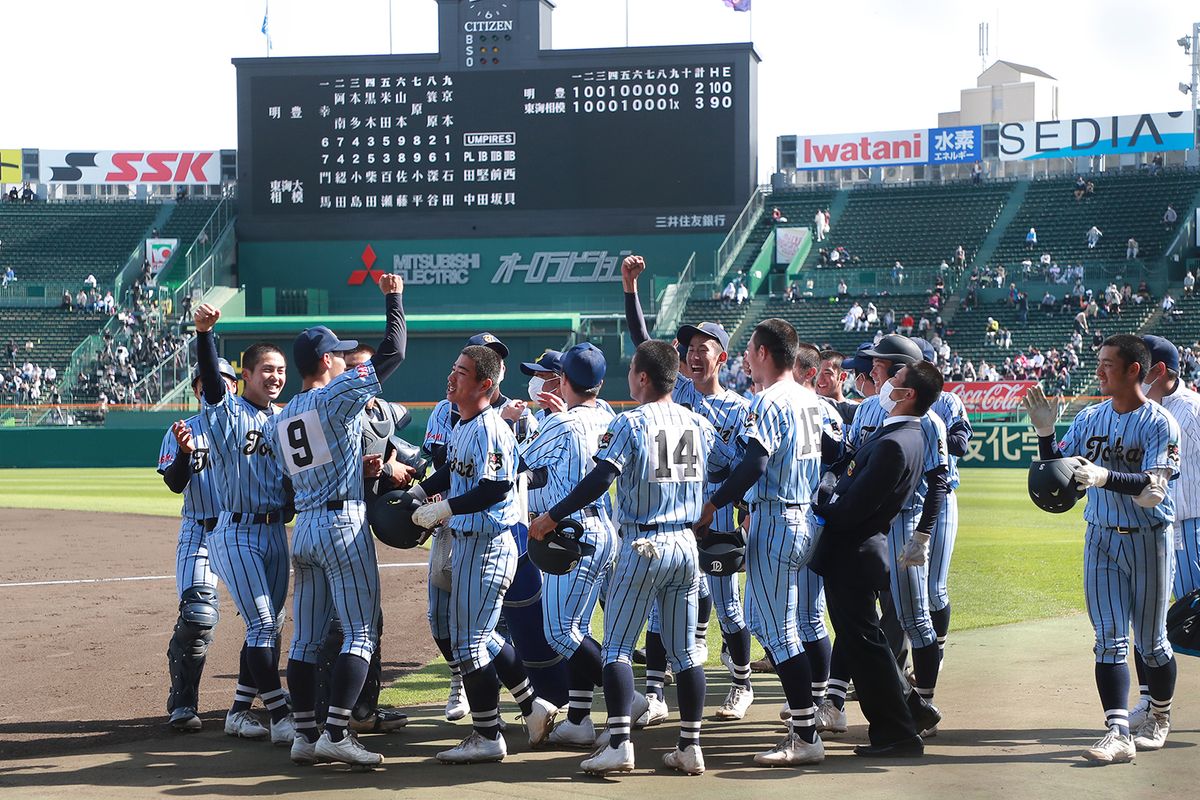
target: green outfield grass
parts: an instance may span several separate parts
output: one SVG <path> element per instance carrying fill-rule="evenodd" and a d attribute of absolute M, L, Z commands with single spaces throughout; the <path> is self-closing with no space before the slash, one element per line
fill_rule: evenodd
<path fill-rule="evenodd" d="M 950 580 L 954 631 L 1063 615 L 1082 611 L 1082 506 L 1064 515 L 1049 515 L 1035 508 L 1025 493 L 1026 471 L 1014 469 L 966 469 L 959 492 L 960 526 Z M 152 468 L 140 469 L 0 470 L 0 507 L 15 507 L 139 513 L 173 516 L 179 512 L 181 498 L 170 493 Z M 440 660 L 406 676 L 383 694 L 385 703 L 406 706 L 444 699 L 448 671 Z M 719 631 L 715 613 L 709 627 L 710 664 L 718 665 Z M 602 631 L 602 623 L 598 615 L 593 629 Z M 756 645 L 755 658 L 762 656 Z"/>

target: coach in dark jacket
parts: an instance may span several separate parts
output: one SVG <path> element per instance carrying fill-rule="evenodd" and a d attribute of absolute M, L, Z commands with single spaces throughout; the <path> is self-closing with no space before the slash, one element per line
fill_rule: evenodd
<path fill-rule="evenodd" d="M 868 721 L 870 744 L 855 748 L 857 755 L 905 757 L 923 754 L 923 742 L 917 732 L 935 725 L 939 714 L 915 694 L 901 676 L 880 625 L 876 604 L 879 593 L 889 591 L 890 560 L 886 536 L 891 522 L 918 487 L 923 471 L 925 440 L 919 421 L 940 394 L 943 380 L 937 368 L 922 362 L 904 368 L 894 377 L 892 396 L 898 403 L 880 429 L 859 448 L 833 487 L 820 492 L 812 510 L 826 521 L 810 568 L 824 577 L 829 614 L 836 633 L 836 644 L 849 665 L 861 708 Z"/>

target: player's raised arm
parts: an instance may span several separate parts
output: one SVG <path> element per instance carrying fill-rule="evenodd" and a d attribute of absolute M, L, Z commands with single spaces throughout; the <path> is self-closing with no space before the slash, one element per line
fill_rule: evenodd
<path fill-rule="evenodd" d="M 385 335 L 371 360 L 380 383 L 387 379 L 404 360 L 406 352 L 407 336 L 404 312 L 402 301 L 403 281 L 400 275 L 388 273 L 381 276 L 379 283 L 380 290 L 385 296 L 387 312 Z"/>
<path fill-rule="evenodd" d="M 224 380 L 220 377 L 216 343 L 212 330 L 221 315 L 219 309 L 204 302 L 194 310 L 194 322 L 197 335 L 197 356 L 204 400 L 211 405 L 219 404 L 225 396 L 226 389 Z"/>
<path fill-rule="evenodd" d="M 621 268 L 622 272 L 622 283 L 624 294 L 626 322 L 634 345 L 639 345 L 650 338 L 638 296 L 637 289 L 637 278 L 646 268 L 644 258 L 637 255 L 630 255 L 623 260 Z"/>

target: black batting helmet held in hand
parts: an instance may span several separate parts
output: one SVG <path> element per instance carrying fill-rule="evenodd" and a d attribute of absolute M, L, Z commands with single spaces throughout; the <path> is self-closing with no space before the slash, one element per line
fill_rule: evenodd
<path fill-rule="evenodd" d="M 422 504 L 407 491 L 395 490 L 378 496 L 368 502 L 367 511 L 367 518 L 373 533 L 382 543 L 395 548 L 406 549 L 416 547 L 426 531 L 415 524 L 413 520 L 413 513 Z"/>
<path fill-rule="evenodd" d="M 742 570 L 745 560 L 745 542 L 740 533 L 730 533 L 713 531 L 704 536 L 698 544 L 698 564 L 705 573 L 716 576 L 730 575 Z"/>
<path fill-rule="evenodd" d="M 1200 657 L 1200 589 L 1196 589 L 1177 601 L 1169 609 L 1166 619 L 1167 636 L 1175 652 Z"/>
<path fill-rule="evenodd" d="M 1028 492 L 1034 504 L 1043 510 L 1052 513 L 1062 513 L 1070 510 L 1086 492 L 1074 481 L 1073 474 L 1076 463 L 1074 459 L 1061 458 L 1057 459 L 1032 461 L 1028 476 Z"/>
<path fill-rule="evenodd" d="M 535 566 L 544 573 L 556 575 L 563 575 L 574 569 L 583 557 L 594 554 L 595 546 L 581 541 L 584 531 L 583 525 L 573 520 L 567 519 L 558 523 L 557 528 L 540 541 L 530 537 L 528 541 L 527 551 L 530 559 Z"/>

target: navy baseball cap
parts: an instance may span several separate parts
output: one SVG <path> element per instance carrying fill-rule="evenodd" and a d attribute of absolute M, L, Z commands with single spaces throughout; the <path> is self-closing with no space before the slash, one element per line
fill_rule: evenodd
<path fill-rule="evenodd" d="M 218 373 L 223 376 L 227 377 L 236 382 L 239 377 L 229 361 L 223 358 L 218 358 Z M 198 364 L 192 367 L 190 384 L 194 387 L 196 381 L 201 378 Z"/>
<path fill-rule="evenodd" d="M 563 353 L 559 351 L 547 349 L 540 357 L 533 362 L 525 362 L 521 363 L 520 368 L 521 372 L 527 375 L 532 376 L 539 372 L 545 372 L 562 373 L 562 361 Z"/>
<path fill-rule="evenodd" d="M 602 351 L 589 342 L 584 342 L 574 346 L 564 353 L 561 360 L 562 371 L 572 384 L 583 389 L 589 389 L 598 386 L 604 379 L 606 372 L 606 361 Z"/>
<path fill-rule="evenodd" d="M 866 374 L 870 373 L 874 361 L 863 353 L 874 348 L 873 342 L 866 342 L 858 347 L 855 356 L 843 360 L 842 365 L 842 369 L 856 372 Z"/>
<path fill-rule="evenodd" d="M 344 353 L 354 350 L 358 345 L 357 340 L 341 340 L 326 326 L 316 326 L 303 330 L 296 338 L 293 345 L 293 359 L 302 375 L 312 375 L 321 357 L 329 353 Z"/>
<path fill-rule="evenodd" d="M 684 325 L 679 328 L 676 337 L 681 346 L 686 349 L 692 337 L 698 333 L 715 339 L 724 351 L 728 351 L 729 335 L 720 323 L 706 321 L 695 325 Z"/>
<path fill-rule="evenodd" d="M 932 364 L 936 364 L 937 360 L 937 354 L 929 340 L 919 337 L 914 338 L 914 339 L 921 351 L 925 361 Z"/>
<path fill-rule="evenodd" d="M 509 349 L 495 336 L 488 332 L 483 332 L 470 337 L 467 341 L 467 346 L 484 346 L 488 347 L 497 353 L 501 359 L 506 359 L 509 354 Z"/>
<path fill-rule="evenodd" d="M 1153 335 L 1148 335 L 1141 338 L 1143 342 L 1149 351 L 1152 366 L 1163 362 L 1168 370 L 1178 373 L 1180 369 L 1180 358 L 1178 348 L 1168 340 L 1162 337 Z"/>

